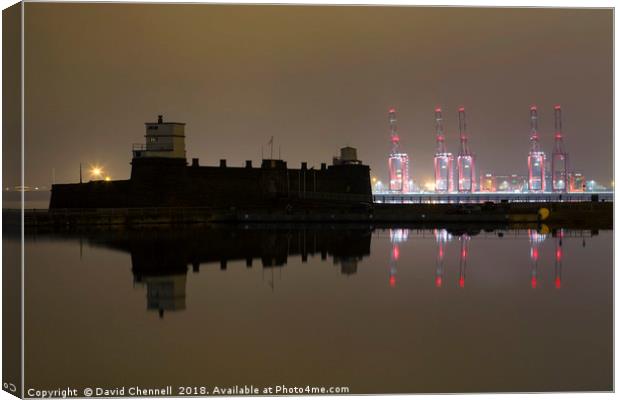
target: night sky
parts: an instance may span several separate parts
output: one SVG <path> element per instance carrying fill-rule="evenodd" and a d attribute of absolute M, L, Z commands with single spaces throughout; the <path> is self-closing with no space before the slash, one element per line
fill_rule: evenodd
<path fill-rule="evenodd" d="M 201 165 L 216 165 L 222 157 L 232 166 L 241 166 L 247 158 L 259 164 L 263 144 L 266 156 L 271 135 L 291 167 L 298 167 L 303 160 L 317 167 L 347 145 L 357 147 L 359 158 L 371 166 L 373 176 L 386 180 L 389 145 L 387 109 L 396 106 L 403 150 L 410 154 L 412 178 L 421 184 L 431 178 L 435 143 L 433 111 L 436 104 L 444 107 L 448 150 L 458 152 L 457 106 L 466 106 L 471 149 L 477 156 L 479 172 L 525 174 L 529 139 L 529 105 L 538 104 L 543 149 L 550 155 L 553 144 L 553 104 L 563 106 L 565 142 L 572 169 L 609 186 L 613 163 L 612 11 L 608 9 L 511 9 L 321 6 L 266 6 L 26 3 L 25 20 L 26 50 L 25 83 L 26 185 L 49 185 L 54 167 L 57 183 L 79 181 L 79 163 L 102 164 L 113 179 L 129 178 L 132 143 L 143 143 L 144 123 L 164 114 L 164 120 L 186 122 L 187 158 L 199 157 Z"/>

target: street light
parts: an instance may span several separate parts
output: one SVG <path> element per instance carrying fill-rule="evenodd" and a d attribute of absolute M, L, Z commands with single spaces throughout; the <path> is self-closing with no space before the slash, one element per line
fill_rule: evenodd
<path fill-rule="evenodd" d="M 99 166 L 91 166 L 90 171 L 91 178 L 101 178 L 103 175 L 103 169 Z"/>

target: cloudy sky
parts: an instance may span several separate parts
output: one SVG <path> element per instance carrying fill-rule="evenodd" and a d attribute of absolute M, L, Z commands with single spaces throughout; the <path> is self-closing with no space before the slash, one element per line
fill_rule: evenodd
<path fill-rule="evenodd" d="M 201 165 L 216 165 L 221 157 L 240 167 L 247 158 L 257 164 L 271 135 L 291 167 L 306 161 L 313 166 L 329 160 L 343 146 L 352 145 L 380 180 L 386 177 L 389 148 L 388 107 L 397 107 L 402 147 L 411 157 L 411 176 L 420 183 L 431 177 L 435 144 L 433 111 L 436 104 L 444 107 L 449 151 L 458 152 L 457 106 L 466 106 L 472 151 L 477 155 L 480 172 L 525 174 L 529 139 L 529 105 L 538 104 L 543 150 L 553 150 L 553 104 L 563 106 L 565 141 L 572 168 L 608 185 L 612 177 L 613 103 L 612 72 L 612 11 L 607 9 L 515 9 L 320 6 L 267 6 L 26 3 L 25 20 L 26 184 L 48 185 L 54 168 L 57 182 L 77 182 L 80 164 L 102 164 L 114 179 L 128 179 L 132 144 L 144 141 L 144 123 L 163 113 L 166 120 L 186 122 L 187 156 L 200 158 Z"/>

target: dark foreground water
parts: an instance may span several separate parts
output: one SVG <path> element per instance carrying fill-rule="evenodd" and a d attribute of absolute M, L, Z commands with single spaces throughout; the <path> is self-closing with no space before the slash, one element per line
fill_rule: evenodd
<path fill-rule="evenodd" d="M 348 387 L 351 393 L 612 390 L 612 231 L 497 230 L 485 232 L 470 228 L 413 230 L 323 226 L 300 229 L 274 225 L 266 228 L 114 232 L 27 235 L 26 254 L 26 346 L 25 359 L 26 389 L 82 388 L 153 388 L 171 384 L 176 395 L 180 386 L 229 387 L 235 385 Z"/>

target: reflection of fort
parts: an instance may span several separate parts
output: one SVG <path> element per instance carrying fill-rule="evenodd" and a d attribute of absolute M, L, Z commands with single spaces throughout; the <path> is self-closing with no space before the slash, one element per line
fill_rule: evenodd
<path fill-rule="evenodd" d="M 252 268 L 258 259 L 262 268 L 272 269 L 286 266 L 289 256 L 300 257 L 302 263 L 307 262 L 309 256 L 320 255 L 322 261 L 331 256 L 334 265 L 340 266 L 340 272 L 345 275 L 356 274 L 359 260 L 370 254 L 371 228 L 365 227 L 330 229 L 325 227 L 303 228 L 269 228 L 254 227 L 250 229 L 237 229 L 220 227 L 171 231 L 152 230 L 98 233 L 86 238 L 94 245 L 125 251 L 131 253 L 132 269 L 135 284 L 146 286 L 148 310 L 157 310 L 162 317 L 166 311 L 185 310 L 187 266 L 191 265 L 194 272 L 199 272 L 202 265 L 210 264 L 219 265 L 219 269 L 226 270 L 229 262 L 244 261 L 247 268 Z"/>
<path fill-rule="evenodd" d="M 122 251 L 130 254 L 135 285 L 146 289 L 147 309 L 157 311 L 163 317 L 166 312 L 186 309 L 186 284 L 189 265 L 195 274 L 209 265 L 226 271 L 230 262 L 242 262 L 247 269 L 259 266 L 272 278 L 268 285 L 274 290 L 274 270 L 279 273 L 290 257 L 299 258 L 302 264 L 308 262 L 309 257 L 320 257 L 321 262 L 330 259 L 343 275 L 349 276 L 357 273 L 360 260 L 369 255 L 373 227 L 360 225 L 338 226 L 309 225 L 305 226 L 273 225 L 255 226 L 214 226 L 173 230 L 161 230 L 155 229 L 53 234 L 50 237 L 80 240 L 80 252 L 84 241 L 95 246 Z M 507 229 L 490 227 L 462 229 L 401 227 L 388 229 L 390 250 L 388 255 L 389 275 L 387 285 L 395 289 L 398 264 L 403 261 L 401 251 L 409 242 L 429 240 L 436 249 L 434 282 L 425 282 L 439 288 L 445 287 L 466 288 L 466 270 L 477 265 L 468 266 L 471 243 L 495 241 L 521 241 L 523 262 L 527 266 L 529 260 L 529 286 L 526 278 L 522 284 L 538 290 L 543 286 L 559 289 L 563 286 L 562 273 L 567 241 L 579 241 L 586 247 L 586 238 L 599 233 L 595 231 L 583 231 L 559 229 L 550 230 L 544 226 L 525 229 Z M 554 265 L 552 278 L 541 279 L 544 271 Z M 474 254 L 485 258 L 483 246 L 476 246 Z M 383 229 L 375 233 L 382 236 Z M 46 237 L 42 232 L 35 236 Z M 553 260 L 550 247 L 553 247 Z"/>
<path fill-rule="evenodd" d="M 146 285 L 147 291 L 147 309 L 152 310 L 157 310 L 162 318 L 165 311 L 185 310 L 185 301 L 186 295 L 185 291 L 186 285 L 186 274 L 166 275 L 163 274 L 150 276 L 140 277 L 137 282 Z"/>

